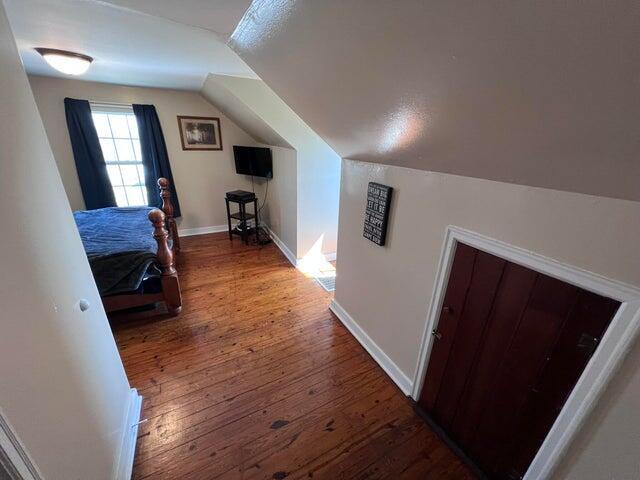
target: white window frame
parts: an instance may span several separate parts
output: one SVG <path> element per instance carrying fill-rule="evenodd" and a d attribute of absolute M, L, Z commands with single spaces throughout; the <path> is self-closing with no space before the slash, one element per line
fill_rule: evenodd
<path fill-rule="evenodd" d="M 117 161 L 109 161 L 105 159 L 105 163 L 109 166 L 117 165 L 123 182 L 122 188 L 126 204 L 122 205 L 118 202 L 118 207 L 139 206 L 148 205 L 146 186 L 144 175 L 140 175 L 139 165 L 143 167 L 142 158 L 132 161 L 128 160 L 122 161 L 119 160 L 118 153 L 115 140 L 121 140 L 128 139 L 131 143 L 132 152 L 137 156 L 136 152 L 140 150 L 139 138 L 133 138 L 128 122 L 126 126 L 130 129 L 128 138 L 122 137 L 115 137 L 110 122 L 109 126 L 111 137 L 100 136 L 98 131 L 99 139 L 110 138 L 113 142 Z M 139 184 L 134 186 L 141 189 L 143 203 L 131 203 L 127 193 L 127 187 L 131 187 L 131 185 L 125 185 L 121 167 L 127 165 L 135 165 L 138 176 Z M 119 114 L 134 115 L 132 105 L 124 104 L 110 104 L 90 102 L 92 113 L 115 114 Z M 117 202 L 116 188 L 121 186 L 111 183 L 111 178 L 109 175 L 110 184 Z M 138 142 L 138 149 L 136 150 L 135 140 Z"/>
<path fill-rule="evenodd" d="M 592 410 L 612 377 L 621 364 L 640 331 L 640 289 L 555 260 L 455 226 L 447 227 L 437 275 L 427 320 L 422 338 L 411 396 L 417 402 L 420 397 L 433 345 L 432 331 L 437 328 L 457 243 L 462 243 L 589 291 L 622 302 L 602 338 L 524 476 L 524 480 L 536 480 L 549 478 L 583 423 Z"/>

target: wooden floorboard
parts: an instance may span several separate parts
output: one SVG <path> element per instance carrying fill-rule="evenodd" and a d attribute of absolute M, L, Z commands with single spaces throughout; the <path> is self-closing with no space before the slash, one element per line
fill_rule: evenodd
<path fill-rule="evenodd" d="M 130 382 L 144 397 L 142 417 L 148 420 L 140 425 L 133 477 L 137 479 L 347 479 L 473 479 L 472 474 L 413 411 L 407 399 L 328 309 L 332 295 L 294 268 L 273 244 L 262 247 L 243 245 L 237 238 L 231 243 L 225 233 L 182 238 L 182 250 L 178 262 L 184 307 L 178 318 L 147 311 L 132 315 L 111 315 L 114 333 Z"/>

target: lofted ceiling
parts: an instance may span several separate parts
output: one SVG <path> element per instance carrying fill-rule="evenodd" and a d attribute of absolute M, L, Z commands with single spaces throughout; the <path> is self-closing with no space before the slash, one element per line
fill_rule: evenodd
<path fill-rule="evenodd" d="M 260 90 L 269 91 L 260 79 L 241 79 L 234 77 L 210 74 L 203 85 L 201 95 L 220 110 L 237 125 L 259 142 L 265 144 L 287 148 L 293 148 L 291 144 L 280 135 L 250 104 L 246 98 L 242 98 L 227 85 L 229 81 L 257 82 Z"/>
<path fill-rule="evenodd" d="M 5 0 L 8 17 L 26 70 L 29 74 L 66 77 L 51 68 L 32 48 L 47 47 L 74 51 L 94 57 L 94 63 L 81 79 L 118 84 L 199 90 L 209 73 L 256 78 L 254 73 L 226 44 L 227 39 L 250 4 L 250 0 L 185 0 L 178 2 L 170 0 Z"/>
<path fill-rule="evenodd" d="M 232 33 L 250 4 L 251 0 L 141 0 L 107 0 L 102 3 L 108 3 L 151 15 L 168 19 L 182 24 L 205 29 L 219 34 L 222 39 L 226 40 Z"/>
<path fill-rule="evenodd" d="M 640 113 L 640 3 L 633 0 L 500 1 L 346 0 L 254 0 L 230 40 L 230 45 L 265 82 L 342 157 L 522 184 L 640 201 L 640 137 L 637 126 Z"/>

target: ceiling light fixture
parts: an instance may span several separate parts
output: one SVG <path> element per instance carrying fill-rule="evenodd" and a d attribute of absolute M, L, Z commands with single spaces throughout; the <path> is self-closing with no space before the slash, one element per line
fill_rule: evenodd
<path fill-rule="evenodd" d="M 49 48 L 34 48 L 45 60 L 53 68 L 65 74 L 72 75 L 81 75 L 87 71 L 93 59 L 92 57 L 74 52 Z"/>

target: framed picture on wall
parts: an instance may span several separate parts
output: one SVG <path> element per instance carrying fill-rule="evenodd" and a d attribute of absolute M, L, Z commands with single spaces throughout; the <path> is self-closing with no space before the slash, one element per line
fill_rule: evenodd
<path fill-rule="evenodd" d="M 183 150 L 223 150 L 220 123 L 220 119 L 215 117 L 178 116 L 178 121 L 182 145 Z"/>

